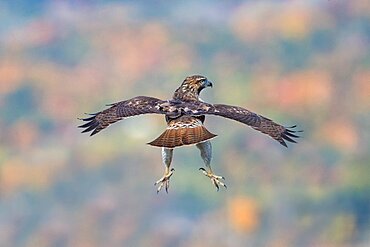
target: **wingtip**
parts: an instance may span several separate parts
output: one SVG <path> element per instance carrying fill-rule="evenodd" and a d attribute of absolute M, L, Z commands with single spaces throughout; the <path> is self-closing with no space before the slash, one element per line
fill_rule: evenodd
<path fill-rule="evenodd" d="M 288 148 L 287 144 L 286 143 L 283 139 L 281 142 L 280 140 L 280 144 L 287 148 Z"/>
<path fill-rule="evenodd" d="M 295 133 L 296 132 L 305 132 L 302 130 L 292 130 L 298 126 L 296 125 L 292 125 L 294 126 L 286 127 L 284 128 L 289 132 Z"/>
<path fill-rule="evenodd" d="M 95 113 L 86 113 L 86 112 L 83 114 L 91 116 L 97 116 L 95 115 L 99 114 L 99 112 Z"/>
<path fill-rule="evenodd" d="M 102 130 L 102 129 L 98 127 L 94 129 L 90 135 L 91 136 L 92 136 L 98 133 Z"/>
<path fill-rule="evenodd" d="M 80 133 L 85 133 L 90 131 L 87 129 L 84 130 Z"/>
<path fill-rule="evenodd" d="M 286 131 L 284 134 L 287 136 L 294 138 L 298 138 L 302 137 L 294 134 L 292 134 L 296 132 L 290 132 Z"/>
<path fill-rule="evenodd" d="M 288 147 L 286 143 L 286 141 L 293 143 L 297 143 L 297 141 L 292 138 L 301 138 L 301 136 L 294 134 L 298 132 L 303 132 L 303 130 L 295 130 L 293 129 L 297 127 L 297 125 L 292 125 L 294 126 L 286 127 L 285 126 L 285 131 L 282 132 L 280 138 L 282 139 L 278 141 L 283 145 L 283 146 Z"/>
<path fill-rule="evenodd" d="M 296 141 L 289 137 L 286 133 L 282 133 L 281 136 L 284 140 L 294 143 L 298 143 Z"/>

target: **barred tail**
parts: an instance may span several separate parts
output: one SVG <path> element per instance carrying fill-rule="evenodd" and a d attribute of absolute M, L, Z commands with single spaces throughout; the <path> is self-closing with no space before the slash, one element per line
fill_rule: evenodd
<path fill-rule="evenodd" d="M 190 145 L 199 143 L 218 136 L 208 131 L 202 124 L 201 126 L 193 127 L 176 128 L 176 129 L 171 128 L 167 129 L 156 139 L 148 143 L 150 145 L 160 147 L 173 148 L 185 145 Z"/>

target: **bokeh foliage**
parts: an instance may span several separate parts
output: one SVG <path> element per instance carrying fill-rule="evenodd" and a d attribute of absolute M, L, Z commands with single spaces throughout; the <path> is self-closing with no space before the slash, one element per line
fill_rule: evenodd
<path fill-rule="evenodd" d="M 17 1 L 0 2 L 0 242 L 3 246 L 363 246 L 370 242 L 370 51 L 370 3 L 364 0 L 344 1 L 96 1 Z M 228 189 L 217 193 L 210 183 L 197 169 L 203 165 L 196 148 L 176 149 L 173 164 L 176 170 L 171 182 L 170 193 L 156 195 L 153 183 L 163 172 L 159 149 L 143 145 L 160 134 L 165 125 L 162 116 L 148 116 L 128 119 L 91 138 L 80 134 L 76 127 L 83 113 L 101 110 L 105 104 L 140 95 L 168 98 L 186 75 L 198 73 L 205 75 L 214 82 L 214 87 L 201 93 L 204 100 L 244 106 L 286 125 L 298 124 L 305 131 L 299 143 L 287 149 L 238 123 L 212 117 L 207 118 L 206 126 L 220 136 L 213 141 L 214 154 L 213 169 L 227 178 Z"/>

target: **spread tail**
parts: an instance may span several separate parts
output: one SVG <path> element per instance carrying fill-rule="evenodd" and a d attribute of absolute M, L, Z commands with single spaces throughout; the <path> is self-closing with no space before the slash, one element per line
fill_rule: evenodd
<path fill-rule="evenodd" d="M 202 124 L 198 126 L 194 127 L 185 126 L 180 128 L 169 128 L 164 131 L 158 138 L 148 143 L 150 145 L 160 147 L 173 148 L 185 145 L 190 145 L 199 143 L 208 140 L 217 136 L 206 129 Z"/>

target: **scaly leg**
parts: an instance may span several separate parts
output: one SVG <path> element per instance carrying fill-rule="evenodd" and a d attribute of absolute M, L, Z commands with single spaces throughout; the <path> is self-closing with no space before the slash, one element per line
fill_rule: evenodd
<path fill-rule="evenodd" d="M 218 176 L 213 173 L 210 163 L 211 163 L 212 153 L 212 146 L 210 141 L 206 141 L 201 143 L 196 144 L 197 147 L 200 151 L 201 156 L 206 166 L 206 169 L 202 168 L 198 169 L 203 172 L 203 174 L 210 178 L 212 182 L 215 186 L 217 188 L 217 192 L 219 190 L 219 186 L 222 186 L 226 188 L 228 187 L 222 182 L 221 183 L 220 179 L 226 180 L 223 176 Z"/>
<path fill-rule="evenodd" d="M 170 169 L 173 153 L 173 149 L 167 148 L 162 147 L 162 161 L 165 166 L 165 172 L 163 177 L 154 183 L 155 186 L 159 184 L 158 188 L 157 189 L 157 193 L 164 187 L 167 193 L 168 193 L 169 186 L 169 182 L 170 178 L 173 174 L 174 170 L 174 168 Z"/>

